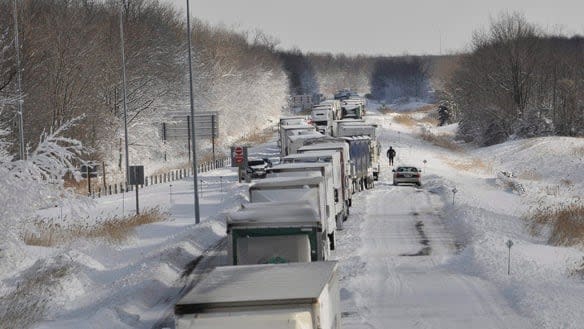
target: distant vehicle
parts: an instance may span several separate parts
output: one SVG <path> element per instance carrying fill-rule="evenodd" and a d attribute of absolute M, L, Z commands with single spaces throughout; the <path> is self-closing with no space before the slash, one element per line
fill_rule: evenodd
<path fill-rule="evenodd" d="M 345 89 L 337 91 L 334 95 L 334 99 L 337 100 L 344 100 L 350 98 L 352 92 L 346 89 Z"/>
<path fill-rule="evenodd" d="M 250 174 L 251 178 L 265 178 L 266 176 L 266 169 L 272 166 L 272 164 L 270 160 L 266 158 L 262 158 L 264 159 L 258 159 L 248 160 L 248 166 L 246 170 L 249 176 Z"/>
<path fill-rule="evenodd" d="M 413 166 L 400 166 L 393 170 L 393 185 L 396 185 L 404 183 L 414 184 L 421 187 L 421 174 L 422 170 Z"/>

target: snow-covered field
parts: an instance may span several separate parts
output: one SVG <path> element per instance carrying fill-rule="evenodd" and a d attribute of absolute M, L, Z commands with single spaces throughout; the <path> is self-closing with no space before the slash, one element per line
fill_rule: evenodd
<path fill-rule="evenodd" d="M 434 146 L 418 137 L 419 128 L 401 125 L 392 120 L 393 114 L 381 115 L 372 108 L 368 113 L 368 120 L 380 124 L 383 153 L 391 144 L 397 151 L 397 162 L 418 165 L 423 171 L 423 188 L 391 185 L 391 171 L 385 162 L 376 189 L 363 192 L 355 197 L 350 217 L 338 238 L 338 247 L 333 255 L 340 263 L 343 328 L 581 328 L 584 321 L 584 280 L 573 272 L 584 264 L 584 253 L 581 248 L 552 247 L 546 244 L 546 238 L 528 234 L 524 214 L 538 203 L 580 202 L 584 191 L 584 139 L 553 137 L 514 141 L 482 149 L 463 148 L 459 152 Z M 245 183 L 237 184 L 235 170 L 221 169 L 202 175 L 204 181 L 201 199 L 202 224 L 194 226 L 191 182 L 187 180 L 148 187 L 141 191 L 141 209 L 157 206 L 169 213 L 169 220 L 141 226 L 125 241 L 118 243 L 82 239 L 57 248 L 30 247 L 12 256 L 23 258 L 0 264 L 0 296 L 12 296 L 13 300 L 1 299 L 0 308 L 31 306 L 25 301 L 40 300 L 39 311 L 45 311 L 42 319 L 33 318 L 36 328 L 153 328 L 173 327 L 171 316 L 173 303 L 209 268 L 224 263 L 224 213 L 245 202 Z M 90 221 L 134 211 L 134 194 L 99 199 L 88 212 Z M 18 296 L 13 294 L 22 282 L 46 275 L 46 285 L 32 295 Z M 251 149 L 252 156 L 272 156 L 278 152 L 274 141 Z M 496 175 L 501 171 L 514 172 L 513 181 L 524 188 L 520 191 L 512 189 Z M 448 136 L 456 131 L 455 125 L 430 129 L 433 133 Z M 511 274 L 507 275 L 507 239 L 514 242 L 511 252 Z M 60 208 L 41 211 L 41 216 L 60 218 Z M 187 275 L 198 264 L 196 276 Z M 414 105 L 402 108 L 410 111 Z M 458 191 L 453 199 L 453 187 Z"/>

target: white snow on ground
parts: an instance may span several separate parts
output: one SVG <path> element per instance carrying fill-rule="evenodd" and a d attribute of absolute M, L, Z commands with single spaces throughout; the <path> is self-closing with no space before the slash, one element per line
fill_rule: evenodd
<path fill-rule="evenodd" d="M 191 286 L 193 277 L 181 277 L 186 268 L 204 254 L 210 259 L 207 267 L 225 264 L 226 259 L 223 254 L 225 237 L 224 213 L 235 209 L 247 198 L 246 183 L 237 183 L 236 168 L 227 168 L 199 174 L 201 225 L 194 225 L 193 188 L 192 177 L 177 181 L 146 187 L 140 190 L 140 206 L 143 212 L 146 208 L 158 207 L 167 212 L 170 220 L 139 226 L 128 239 L 120 243 L 116 243 L 99 240 L 78 240 L 69 245 L 53 248 L 29 247 L 22 253 L 30 257 L 25 270 L 21 268 L 17 277 L 4 268 L 5 277 L 0 278 L 1 295 L 8 295 L 28 276 L 33 276 L 52 268 L 68 268 L 67 272 L 46 283 L 50 286 L 41 298 L 30 295 L 28 305 L 39 299 L 48 301 L 46 310 L 43 305 L 30 311 L 46 311 L 44 321 L 36 324 L 35 328 L 139 328 L 173 326 L 171 314 L 174 301 Z M 97 199 L 94 206 L 89 209 L 87 218 L 76 219 L 67 209 L 54 208 L 38 211 L 39 216 L 53 219 L 62 226 L 72 221 L 90 223 L 117 216 L 133 214 L 135 210 L 135 195 L 133 191 L 124 195 L 115 195 Z M 275 142 L 250 149 L 250 155 L 259 156 L 276 153 Z"/>
<path fill-rule="evenodd" d="M 397 149 L 397 163 L 418 164 L 424 169 L 422 189 L 391 185 L 391 171 L 386 167 L 375 190 L 365 192 L 356 199 L 351 218 L 340 238 L 335 255 L 341 259 L 344 328 L 581 328 L 584 318 L 581 308 L 584 301 L 584 285 L 581 278 L 570 275 L 572 270 L 582 263 L 584 254 L 581 249 L 547 246 L 543 237 L 533 237 L 527 233 L 522 215 L 538 200 L 547 198 L 550 190 L 556 200 L 576 199 L 584 194 L 582 172 L 584 139 L 553 137 L 511 142 L 472 151 L 454 152 L 431 145 L 418 139 L 419 128 L 400 125 L 392 120 L 393 114 L 381 116 L 370 110 L 369 120 L 379 123 L 385 128 L 380 137 L 384 150 L 390 145 Z M 497 171 L 528 172 L 514 179 L 525 187 L 525 193 L 519 194 L 496 181 Z M 512 248 L 511 275 L 507 275 L 507 248 L 504 243 L 511 238 L 515 244 Z M 434 129 L 451 136 L 453 126 Z M 568 180 L 557 194 L 552 187 L 562 184 L 562 179 Z M 452 191 L 454 186 L 459 190 L 452 205 Z"/>
<path fill-rule="evenodd" d="M 371 108 L 367 120 L 381 124 L 382 155 L 391 144 L 397 151 L 397 162 L 418 165 L 423 169 L 423 188 L 391 185 L 391 171 L 385 162 L 375 189 L 355 195 L 350 216 L 338 238 L 337 250 L 332 254 L 340 263 L 343 328 L 581 328 L 584 321 L 584 281 L 570 272 L 584 262 L 582 249 L 548 246 L 545 238 L 528 235 L 522 216 L 535 204 L 570 200 L 580 203 L 584 190 L 584 139 L 552 137 L 513 141 L 487 148 L 452 151 L 435 146 L 418 138 L 419 128 L 401 125 L 392 120 L 393 114 L 381 115 Z M 202 225 L 193 225 L 192 182 L 185 180 L 148 187 L 140 191 L 142 209 L 157 206 L 169 212 L 171 220 L 140 226 L 129 239 L 121 243 L 110 243 L 98 240 L 80 240 L 59 248 L 27 247 L 21 255 L 33 255 L 15 275 L 13 269 L 0 268 L 0 296 L 15 290 L 18 283 L 42 270 L 66 266 L 71 270 L 53 278 L 47 291 L 37 292 L 51 301 L 46 317 L 36 328 L 150 328 L 173 327 L 171 316 L 173 302 L 193 284 L 192 277 L 181 278 L 181 274 L 205 254 L 206 267 L 222 264 L 225 230 L 223 214 L 246 200 L 246 184 L 237 183 L 234 169 L 222 169 L 201 175 L 203 190 L 201 197 Z M 134 211 L 134 193 L 127 193 L 124 201 L 120 195 L 98 199 L 86 222 Z M 499 171 L 513 172 L 517 183 L 524 187 L 524 193 L 513 190 L 496 178 Z M 272 157 L 279 152 L 272 142 L 250 150 L 253 157 Z M 429 128 L 435 135 L 453 136 L 457 126 Z M 511 251 L 511 275 L 507 275 L 507 248 L 504 244 L 510 238 L 515 244 Z M 60 208 L 39 211 L 41 216 L 60 217 Z M 403 106 L 410 111 L 421 104 Z M 458 190 L 453 202 L 452 187 Z M 64 208 L 64 217 L 69 220 L 68 211 Z"/>

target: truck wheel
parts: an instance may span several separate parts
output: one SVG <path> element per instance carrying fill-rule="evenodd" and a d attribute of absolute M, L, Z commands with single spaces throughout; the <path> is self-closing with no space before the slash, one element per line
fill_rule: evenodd
<path fill-rule="evenodd" d="M 330 250 L 335 250 L 335 234 L 334 232 L 328 235 L 329 241 Z"/>

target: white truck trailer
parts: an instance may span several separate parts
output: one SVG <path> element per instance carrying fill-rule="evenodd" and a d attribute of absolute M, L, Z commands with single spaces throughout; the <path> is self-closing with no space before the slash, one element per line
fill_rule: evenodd
<path fill-rule="evenodd" d="M 374 184 L 373 169 L 371 161 L 371 138 L 367 136 L 353 136 L 349 137 L 340 137 L 348 143 L 352 169 L 351 175 L 353 182 L 353 187 L 355 191 L 361 191 L 366 188 L 372 188 Z"/>
<path fill-rule="evenodd" d="M 311 115 L 312 122 L 317 130 L 319 132 L 325 135 L 332 135 L 332 126 L 334 119 L 334 113 L 332 109 L 328 106 L 317 106 L 312 108 Z"/>
<path fill-rule="evenodd" d="M 332 204 L 336 222 L 336 230 L 342 229 L 343 223 L 347 218 L 348 215 L 342 197 L 342 187 L 339 181 L 335 186 L 335 179 L 336 173 L 331 162 L 316 162 L 312 163 L 302 162 L 297 163 L 287 164 L 280 164 L 268 169 L 267 173 L 267 177 L 305 177 L 307 174 L 317 172 L 320 176 L 324 178 L 326 188 L 327 204 Z M 339 167 L 335 170 L 339 172 Z"/>
<path fill-rule="evenodd" d="M 300 147 L 304 146 L 305 141 L 315 139 L 321 138 L 325 136 L 321 133 L 316 131 L 308 130 L 310 131 L 299 131 L 287 137 L 286 141 L 286 145 L 284 147 L 286 151 L 286 155 L 293 154 L 297 153 L 297 151 Z"/>
<path fill-rule="evenodd" d="M 378 124 L 362 123 L 352 121 L 346 122 L 341 120 L 336 122 L 334 133 L 333 137 L 367 136 L 371 138 L 370 146 L 370 153 L 369 151 L 371 165 L 373 172 L 373 176 L 374 180 L 378 181 L 381 166 L 380 161 L 380 152 L 381 146 L 377 139 L 377 130 Z"/>
<path fill-rule="evenodd" d="M 353 176 L 355 169 L 355 165 L 353 161 L 351 161 L 349 144 L 344 139 L 338 138 L 326 138 L 328 139 L 316 140 L 298 149 L 298 153 L 303 153 L 325 151 L 337 151 L 340 153 L 341 161 L 341 166 L 343 173 L 343 183 L 348 191 L 349 199 L 349 207 L 351 204 L 351 195 L 355 193 L 352 182 L 355 178 Z"/>
<path fill-rule="evenodd" d="M 342 164 L 341 157 L 341 152 L 337 150 L 324 150 L 320 151 L 313 151 L 290 155 L 281 159 L 281 164 L 290 164 L 301 163 L 305 164 L 312 163 L 330 163 L 332 166 L 333 186 L 335 191 L 335 195 L 338 195 L 341 203 L 343 215 L 343 219 L 346 220 L 349 214 L 349 209 L 351 202 L 352 194 L 350 188 L 350 178 L 346 173 Z M 337 212 L 338 212 L 338 205 L 334 205 Z"/>
<path fill-rule="evenodd" d="M 327 233 L 329 241 L 329 248 L 332 249 L 335 245 L 335 239 L 336 221 L 333 213 L 334 205 L 333 200 L 328 200 L 324 177 L 319 176 L 317 177 L 281 177 L 267 178 L 261 181 L 256 182 L 249 187 L 249 199 L 250 203 L 277 202 L 306 201 L 310 202 L 314 209 L 318 211 L 321 219 L 321 223 L 322 231 Z"/>
<path fill-rule="evenodd" d="M 358 96 L 351 96 L 349 99 L 345 99 L 341 102 L 342 112 L 342 118 L 355 118 L 359 119 L 364 117 L 366 113 L 366 100 Z"/>
<path fill-rule="evenodd" d="M 288 137 L 295 135 L 302 134 L 300 133 L 317 132 L 314 126 L 307 124 L 301 124 L 299 125 L 284 125 L 280 127 L 280 137 L 277 145 L 281 148 L 281 156 L 284 156 L 288 154 L 287 146 L 289 142 L 288 141 Z"/>
<path fill-rule="evenodd" d="M 218 267 L 214 269 L 176 304 L 174 309 L 176 329 L 341 329 L 340 295 L 336 262 L 326 262 L 278 264 Z"/>
<path fill-rule="evenodd" d="M 333 100 L 335 99 L 331 100 L 324 100 L 319 103 L 318 106 L 326 106 L 330 108 L 332 110 L 333 114 L 333 120 L 337 120 L 341 119 L 342 112 L 341 103 L 339 100 Z"/>
<path fill-rule="evenodd" d="M 273 263 L 302 262 L 320 261 L 328 259 L 329 249 L 328 237 L 323 229 L 323 223 L 318 210 L 313 208 L 313 204 L 307 201 L 285 201 L 283 202 L 263 202 L 244 205 L 237 211 L 230 213 L 227 217 L 228 257 L 231 265 L 243 265 Z"/>

